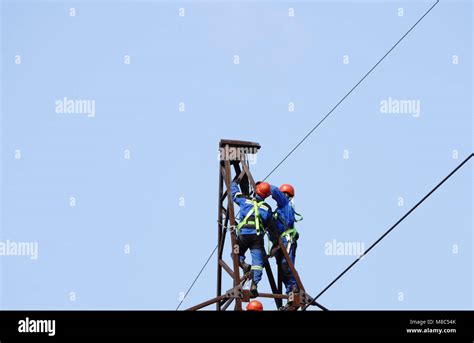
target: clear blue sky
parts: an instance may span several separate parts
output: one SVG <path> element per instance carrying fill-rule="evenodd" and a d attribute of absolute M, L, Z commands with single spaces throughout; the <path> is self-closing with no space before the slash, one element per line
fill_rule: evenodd
<path fill-rule="evenodd" d="M 1 241 L 38 242 L 38 260 L 24 256 L 0 256 L 0 304 L 2 309 L 174 309 L 216 244 L 216 204 L 218 180 L 217 144 L 221 137 L 254 141 L 262 145 L 257 164 L 251 166 L 256 180 L 265 176 L 413 24 L 435 1 L 176 1 L 2 1 L 1 13 Z M 442 1 L 282 166 L 270 178 L 271 184 L 291 183 L 296 187 L 296 206 L 305 218 L 298 228 L 301 234 L 296 264 L 307 290 L 315 295 L 354 260 L 354 256 L 325 255 L 327 242 L 359 242 L 369 246 L 472 151 L 473 5 L 468 1 Z M 318 300 L 331 309 L 473 309 L 473 171 L 472 160 Z M 183 308 L 215 296 L 216 263 L 213 259 L 183 304 Z M 64 98 L 95 101 L 95 115 L 57 113 L 55 102 Z M 380 112 L 380 102 L 391 99 L 420 101 L 420 115 Z M 295 17 L 288 17 L 288 7 L 295 9 Z M 288 112 L 289 101 L 295 104 L 294 112 Z M 179 17 L 179 7 L 185 8 L 185 17 Z M 179 102 L 185 103 L 185 112 L 179 112 Z M 130 159 L 124 159 L 124 149 L 130 150 Z M 124 64 L 124 55 L 130 55 L 130 64 Z M 349 64 L 343 64 L 343 55 L 349 55 Z M 21 159 L 15 159 L 15 150 L 21 150 Z M 241 64 L 234 64 L 234 54 L 239 56 Z M 14 63 L 20 54 L 21 64 Z"/>

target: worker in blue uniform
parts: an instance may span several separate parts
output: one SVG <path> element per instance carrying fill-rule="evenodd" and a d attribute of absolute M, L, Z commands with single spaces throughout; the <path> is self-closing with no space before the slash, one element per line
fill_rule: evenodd
<path fill-rule="evenodd" d="M 264 236 L 266 229 L 272 219 L 272 210 L 270 206 L 263 201 L 270 195 L 270 185 L 264 181 L 256 184 L 254 196 L 245 195 L 241 192 L 238 184 L 234 181 L 232 184 L 232 197 L 234 202 L 240 207 L 239 216 L 239 225 L 236 227 L 237 241 L 239 248 L 239 263 L 245 274 L 251 271 L 252 281 L 250 289 L 251 297 L 257 297 L 258 293 L 257 286 L 262 277 L 265 253 L 264 246 Z M 251 256 L 252 258 L 252 266 L 248 265 L 245 261 L 245 252 L 250 249 Z"/>
<path fill-rule="evenodd" d="M 293 187 L 289 184 L 283 184 L 280 188 L 270 185 L 272 198 L 277 202 L 277 209 L 273 215 L 273 219 L 269 227 L 269 235 L 274 247 L 271 254 L 275 254 L 275 258 L 277 259 L 277 263 L 281 265 L 282 273 L 282 279 L 285 285 L 287 294 L 291 292 L 297 293 L 299 290 L 296 280 L 281 250 L 277 250 L 279 238 L 281 238 L 291 260 L 295 264 L 297 245 L 297 241 L 299 237 L 295 227 L 295 222 L 302 219 L 300 215 L 295 210 L 292 202 L 295 192 Z M 301 218 L 296 218 L 298 216 Z"/>

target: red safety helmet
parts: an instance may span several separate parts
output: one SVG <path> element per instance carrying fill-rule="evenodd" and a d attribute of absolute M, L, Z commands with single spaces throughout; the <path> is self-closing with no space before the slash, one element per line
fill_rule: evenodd
<path fill-rule="evenodd" d="M 248 312 L 249 311 L 263 311 L 263 307 L 262 303 L 256 300 L 253 300 L 248 303 L 246 308 Z"/>
<path fill-rule="evenodd" d="M 267 197 L 271 194 L 271 191 L 270 184 L 266 182 L 258 182 L 256 185 L 256 190 L 255 188 L 257 195 L 264 199 Z"/>
<path fill-rule="evenodd" d="M 282 184 L 279 189 L 284 193 L 287 193 L 290 197 L 294 197 L 295 192 L 293 186 L 289 184 Z"/>

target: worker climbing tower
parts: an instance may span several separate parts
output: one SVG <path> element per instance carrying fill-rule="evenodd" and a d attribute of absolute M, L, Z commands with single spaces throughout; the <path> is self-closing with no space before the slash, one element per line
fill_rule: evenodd
<path fill-rule="evenodd" d="M 255 188 L 255 181 L 249 169 L 250 154 L 255 157 L 260 148 L 259 143 L 233 140 L 221 140 L 219 144 L 219 154 L 220 158 L 219 169 L 218 213 L 217 222 L 217 292 L 216 297 L 188 309 L 189 310 L 197 310 L 215 304 L 217 311 L 227 310 L 232 303 L 234 310 L 242 310 L 242 302 L 250 302 L 250 291 L 244 288 L 244 284 L 250 278 L 250 273 L 241 275 L 238 256 L 239 249 L 235 229 L 237 225 L 234 204 L 232 197 L 231 186 L 232 181 L 237 181 L 240 185 L 241 192 L 246 195 L 250 195 Z M 297 310 L 312 302 L 321 309 L 326 310 L 323 306 L 317 303 L 307 294 L 299 276 L 280 238 L 279 248 L 284 255 L 300 289 L 300 293 L 283 294 L 282 270 L 280 264 L 277 269 L 277 278 L 275 279 L 268 260 L 269 256 L 264 258 L 264 267 L 271 289 L 271 293 L 263 293 L 259 291 L 259 298 L 273 298 L 277 309 Z M 230 243 L 232 261 L 229 265 L 223 258 L 224 247 L 227 239 Z M 233 287 L 223 292 L 222 286 L 223 272 L 229 275 L 232 280 Z M 283 300 L 287 300 L 287 306 L 283 307 Z"/>

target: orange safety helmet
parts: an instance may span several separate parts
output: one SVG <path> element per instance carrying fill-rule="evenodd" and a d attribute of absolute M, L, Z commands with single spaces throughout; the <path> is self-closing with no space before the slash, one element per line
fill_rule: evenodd
<path fill-rule="evenodd" d="M 295 192 L 293 186 L 289 184 L 282 184 L 279 189 L 284 193 L 287 193 L 290 197 L 294 197 Z"/>
<path fill-rule="evenodd" d="M 262 198 L 264 199 L 270 195 L 271 193 L 271 191 L 270 184 L 266 182 L 259 182 L 256 184 L 256 188 L 255 190 L 257 194 L 258 195 Z"/>
<path fill-rule="evenodd" d="M 247 305 L 246 310 L 249 311 L 263 311 L 263 307 L 262 303 L 256 300 L 251 300 Z"/>

